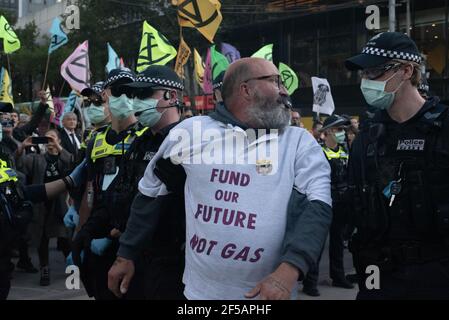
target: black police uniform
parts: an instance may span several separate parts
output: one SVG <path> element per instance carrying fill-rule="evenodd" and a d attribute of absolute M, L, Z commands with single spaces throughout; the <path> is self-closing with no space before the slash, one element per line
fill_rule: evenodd
<path fill-rule="evenodd" d="M 184 285 L 182 281 L 185 263 L 185 225 L 184 186 L 186 176 L 183 167 L 173 165 L 170 160 L 160 159 L 156 164 L 155 173 L 171 193 L 165 197 L 163 203 L 155 231 L 152 238 L 144 248 L 143 253 L 143 267 L 145 299 L 150 300 L 184 300 Z M 154 138 L 150 149 L 156 152 L 171 129 L 179 123 L 174 123 L 158 131 Z"/>
<path fill-rule="evenodd" d="M 116 172 L 117 168 L 120 176 L 128 170 L 121 165 L 124 161 L 124 157 L 131 148 L 133 144 L 138 138 L 137 133 L 143 129 L 136 122 L 118 134 L 109 127 L 103 128 L 97 133 L 95 138 L 91 140 L 87 148 L 87 155 L 91 155 L 96 153 L 94 148 L 98 146 L 99 134 L 105 134 L 105 141 L 108 146 L 118 151 L 116 154 L 112 154 L 105 157 L 98 157 L 93 163 L 92 156 L 88 162 L 88 180 L 91 184 L 87 190 L 87 201 L 92 207 L 91 213 L 88 219 L 76 236 L 74 242 L 74 259 L 77 259 L 79 243 L 89 239 L 89 244 L 91 239 L 105 238 L 110 236 L 110 231 L 119 225 L 123 226 L 126 225 L 126 219 L 124 222 L 117 218 L 117 223 L 110 223 L 111 212 L 126 212 L 126 207 L 125 203 L 114 206 L 122 195 L 112 194 L 110 190 L 112 183 L 103 191 L 103 185 L 106 175 Z M 96 300 L 113 299 L 117 299 L 107 287 L 107 274 L 115 259 L 118 246 L 118 240 L 112 239 L 111 245 L 105 250 L 104 254 L 100 256 L 87 250 L 84 254 L 84 260 L 81 266 L 81 278 L 89 296 L 94 296 Z M 117 179 L 116 175 L 113 181 Z"/>
<path fill-rule="evenodd" d="M 150 212 L 154 223 L 154 232 L 150 238 L 145 241 L 146 246 L 141 247 L 143 254 L 143 272 L 145 292 L 145 298 L 151 300 L 184 299 L 182 277 L 184 269 L 185 218 L 184 199 L 184 187 L 186 175 L 182 167 L 173 165 L 170 160 L 166 161 L 161 160 L 156 163 L 155 173 L 171 193 L 154 201 L 150 198 L 144 196 L 138 192 L 136 183 L 136 197 L 132 203 L 135 210 L 135 203 L 143 203 L 142 210 Z M 126 86 L 149 93 L 156 87 L 162 90 L 183 90 L 183 84 L 174 71 L 167 66 L 154 66 L 149 67 L 137 76 L 136 82 L 130 83 Z M 169 132 L 177 123 L 173 123 L 161 129 L 146 142 L 145 152 L 153 157 Z M 132 258 L 138 268 L 142 253 L 137 249 Z M 130 233 L 128 228 L 119 241 L 127 239 Z M 145 171 L 142 171 L 136 182 L 143 177 Z M 170 99 L 164 93 L 164 99 Z M 131 226 L 134 221 L 130 218 Z"/>
<path fill-rule="evenodd" d="M 26 232 L 26 228 L 31 219 L 33 212 L 30 202 L 24 199 L 31 198 L 37 202 L 39 198 L 44 200 L 41 187 L 39 192 L 30 189 L 30 191 L 39 197 L 27 197 L 20 183 L 17 178 L 17 174 L 13 169 L 9 168 L 6 162 L 1 159 L 0 172 L 0 300 L 6 299 L 9 294 L 11 273 L 15 267 L 11 262 L 11 246 L 17 241 L 20 236 Z"/>
<path fill-rule="evenodd" d="M 349 177 L 354 200 L 354 218 L 357 230 L 350 244 L 350 249 L 353 254 L 354 264 L 360 278 L 358 299 L 449 299 L 449 180 L 449 118 L 448 107 L 440 104 L 437 97 L 428 100 L 418 113 L 406 122 L 400 124 L 392 120 L 385 110 L 377 113 L 370 125 L 363 129 L 354 141 L 350 158 Z M 368 289 L 365 282 L 368 276 L 365 272 L 368 265 L 377 265 L 380 270 L 380 289 Z"/>

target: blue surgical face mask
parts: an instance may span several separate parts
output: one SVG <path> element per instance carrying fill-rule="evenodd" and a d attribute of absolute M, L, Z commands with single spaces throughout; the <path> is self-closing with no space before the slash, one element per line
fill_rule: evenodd
<path fill-rule="evenodd" d="M 336 132 L 334 135 L 337 143 L 339 144 L 343 144 L 345 142 L 346 136 L 345 132 L 343 131 L 341 132 Z"/>
<path fill-rule="evenodd" d="M 392 92 L 386 92 L 385 88 L 389 80 L 393 78 L 396 74 L 395 72 L 391 77 L 384 81 L 379 81 L 366 79 L 362 79 L 361 84 L 361 91 L 364 96 L 366 101 L 372 108 L 369 109 L 370 112 L 375 112 L 378 110 L 388 110 L 394 102 L 396 92 L 397 92 L 402 85 L 404 81 L 401 82 L 397 89 Z"/>
<path fill-rule="evenodd" d="M 105 111 L 103 106 L 95 106 L 94 104 L 90 104 L 86 109 L 86 112 L 87 116 L 89 119 L 93 124 L 97 124 L 103 122 L 106 118 L 106 116 L 104 112 Z"/>
<path fill-rule="evenodd" d="M 158 123 L 161 118 L 163 113 L 158 112 L 156 108 L 159 101 L 158 99 L 148 98 L 150 99 L 141 100 L 135 97 L 133 101 L 134 113 L 141 113 L 137 117 L 139 122 L 146 127 L 151 127 Z"/>
<path fill-rule="evenodd" d="M 130 116 L 134 112 L 133 107 L 133 100 L 129 98 L 124 94 L 123 94 L 119 97 L 109 96 L 109 108 L 113 117 L 118 119 L 121 120 L 125 119 Z"/>

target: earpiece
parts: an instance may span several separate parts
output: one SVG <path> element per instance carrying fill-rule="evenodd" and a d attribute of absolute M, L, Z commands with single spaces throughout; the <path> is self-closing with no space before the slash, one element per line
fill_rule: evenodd
<path fill-rule="evenodd" d="M 164 100 L 169 100 L 171 99 L 171 95 L 169 90 L 168 90 L 164 92 L 164 97 L 163 95 Z"/>

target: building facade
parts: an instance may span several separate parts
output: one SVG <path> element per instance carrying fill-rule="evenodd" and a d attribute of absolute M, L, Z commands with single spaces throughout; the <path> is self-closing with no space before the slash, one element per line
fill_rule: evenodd
<path fill-rule="evenodd" d="M 264 44 L 274 43 L 274 63 L 282 62 L 288 64 L 300 77 L 300 87 L 293 95 L 294 106 L 301 110 L 302 115 L 311 116 L 313 98 L 311 77 L 315 76 L 328 79 L 336 107 L 336 114 L 362 115 L 366 104 L 359 88 L 360 79 L 358 73 L 347 71 L 344 65 L 345 59 L 359 52 L 364 45 L 371 37 L 380 32 L 388 31 L 388 1 L 321 1 L 291 0 L 289 1 L 273 1 L 274 10 L 283 10 L 289 18 L 284 18 L 277 12 L 276 19 L 240 26 L 227 32 L 223 37 L 223 41 L 228 42 L 236 46 L 243 56 L 249 56 Z M 415 41 L 424 58 L 425 73 L 432 93 L 444 100 L 449 100 L 449 70 L 448 66 L 449 32 L 448 18 L 449 0 L 434 0 L 430 1 L 410 0 L 410 35 Z M 380 28 L 376 30 L 368 30 L 365 23 L 369 14 L 365 14 L 366 6 L 376 4 L 380 10 Z M 396 31 L 407 33 L 407 7 L 404 1 L 397 0 L 396 15 Z"/>

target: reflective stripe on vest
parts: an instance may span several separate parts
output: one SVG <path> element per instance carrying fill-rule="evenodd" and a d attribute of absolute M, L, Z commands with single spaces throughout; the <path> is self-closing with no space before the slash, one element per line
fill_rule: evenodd
<path fill-rule="evenodd" d="M 120 142 L 115 145 L 109 145 L 106 141 L 106 136 L 110 128 L 109 126 L 104 132 L 96 134 L 95 139 L 94 146 L 91 153 L 91 158 L 94 163 L 98 159 L 106 157 L 112 155 L 117 156 L 122 155 L 127 152 L 127 151 L 134 140 L 136 136 L 139 137 L 147 130 L 150 128 L 146 127 L 141 130 L 134 133 L 130 134 L 125 138 L 124 143 Z"/>
<path fill-rule="evenodd" d="M 88 135 L 80 145 L 80 149 L 85 149 L 87 148 L 87 144 L 89 143 L 93 136 L 95 132 L 97 131 L 94 130 L 90 131 Z"/>
<path fill-rule="evenodd" d="M 336 152 L 327 147 L 323 147 L 323 150 L 328 160 L 335 159 L 348 159 L 348 155 L 341 146 L 340 146 L 338 151 Z"/>
<path fill-rule="evenodd" d="M 0 160 L 0 184 L 3 183 L 7 182 L 12 181 L 16 182 L 18 180 L 16 172 L 12 169 L 7 167 L 7 162 Z"/>

